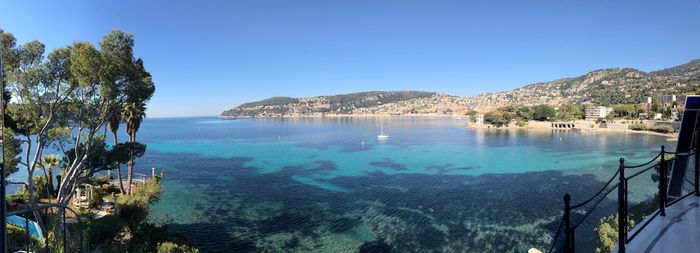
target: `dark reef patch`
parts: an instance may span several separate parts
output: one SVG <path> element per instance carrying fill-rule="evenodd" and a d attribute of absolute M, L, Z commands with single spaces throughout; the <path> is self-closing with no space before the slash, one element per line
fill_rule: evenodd
<path fill-rule="evenodd" d="M 382 168 L 387 168 L 399 171 L 406 170 L 407 166 L 396 162 L 388 158 L 384 158 L 380 161 L 374 161 L 369 163 L 369 165 Z"/>
<path fill-rule="evenodd" d="M 451 168 L 453 165 L 449 163 L 444 163 L 446 164 L 437 164 L 426 166 L 426 169 L 430 171 L 434 171 L 438 174 L 443 174 L 454 171 L 463 171 L 477 169 L 482 167 L 480 166 L 467 166 Z"/>
<path fill-rule="evenodd" d="M 392 252 L 391 248 L 388 244 L 383 241 L 370 241 L 372 242 L 367 242 L 361 245 L 359 249 L 359 253 L 390 253 Z"/>
<path fill-rule="evenodd" d="M 280 246 L 290 251 L 318 251 L 315 245 L 322 245 L 329 235 L 350 233 L 352 229 L 362 224 L 378 241 L 359 243 L 352 247 L 362 252 L 438 252 L 442 251 L 471 252 L 524 252 L 530 247 L 547 248 L 550 237 L 556 230 L 561 212 L 563 192 L 577 196 L 589 196 L 603 184 L 592 175 L 566 175 L 559 171 L 534 172 L 518 174 L 492 174 L 479 176 L 457 175 L 400 174 L 391 175 L 378 171 L 355 177 L 336 177 L 327 182 L 351 190 L 345 193 L 333 192 L 295 181 L 291 177 L 302 173 L 330 171 L 337 169 L 334 163 L 324 160 L 303 168 L 291 166 L 274 173 L 259 174 L 254 167 L 245 166 L 246 158 L 221 159 L 192 155 L 154 153 L 160 166 L 169 169 L 165 180 L 177 179 L 188 183 L 188 191 L 201 191 L 207 204 L 194 204 L 196 209 L 206 220 L 191 224 L 171 224 L 169 228 L 184 235 L 204 252 L 255 252 L 276 251 Z M 592 223 L 579 228 L 581 240 L 576 243 L 582 251 L 591 251 L 593 246 Z M 402 170 L 405 166 L 389 160 L 383 160 L 373 166 Z M 535 223 L 533 232 L 498 228 L 511 227 Z M 608 201 L 603 201 L 600 216 L 614 212 L 615 207 Z M 150 165 L 152 151 L 138 163 L 147 169 Z M 436 170 L 449 168 L 447 164 L 431 167 Z"/>

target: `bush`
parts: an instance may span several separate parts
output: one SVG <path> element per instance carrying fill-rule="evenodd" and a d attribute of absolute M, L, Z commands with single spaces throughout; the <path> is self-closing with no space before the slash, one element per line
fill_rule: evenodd
<path fill-rule="evenodd" d="M 504 115 L 508 113 L 503 113 L 499 111 L 492 111 L 494 112 L 489 112 L 484 115 L 484 121 L 497 127 L 499 127 L 507 125 L 510 121 L 511 120 Z"/>
<path fill-rule="evenodd" d="M 35 176 L 33 177 L 35 193 L 38 198 L 47 198 L 51 197 L 50 194 L 52 190 L 49 185 L 46 177 L 42 176 Z"/>
<path fill-rule="evenodd" d="M 136 203 L 144 205 L 147 205 L 154 202 L 158 200 L 162 191 L 162 187 L 157 179 L 152 178 L 139 185 L 134 187 L 131 195 L 121 195 L 119 198 L 119 203 Z"/>
<path fill-rule="evenodd" d="M 29 202 L 28 199 L 28 192 L 25 190 L 20 190 L 8 195 L 7 200 L 8 203 L 21 204 L 25 204 Z"/>
<path fill-rule="evenodd" d="M 556 110 L 552 107 L 548 105 L 544 104 L 540 104 L 542 105 L 537 105 L 532 107 L 532 116 L 534 120 L 541 121 L 547 121 L 554 118 L 556 115 Z"/>
<path fill-rule="evenodd" d="M 106 185 L 102 187 L 103 193 L 104 191 L 105 196 L 109 195 L 113 195 L 120 194 L 121 192 L 121 191 L 117 186 L 113 185 L 109 184 L 111 185 Z"/>
<path fill-rule="evenodd" d="M 17 250 L 25 249 L 29 248 L 33 248 L 35 249 L 41 247 L 42 243 L 33 237 L 27 235 L 25 229 L 12 225 L 7 225 L 7 237 L 8 239 L 7 246 L 10 252 Z"/>
<path fill-rule="evenodd" d="M 619 215 L 615 214 L 610 216 L 604 217 L 599 221 L 599 226 L 593 230 L 597 235 L 597 244 L 595 252 L 598 253 L 604 253 L 611 252 L 617 246 L 618 232 L 619 223 L 618 222 L 618 216 Z M 636 223 L 635 220 L 630 217 L 628 220 L 628 227 L 634 227 Z"/>
<path fill-rule="evenodd" d="M 170 242 L 165 242 L 158 244 L 157 252 L 160 253 L 199 253 L 199 250 L 195 248 L 185 245 L 178 244 Z"/>
<path fill-rule="evenodd" d="M 135 203 L 130 203 L 126 204 L 121 204 L 117 213 L 118 218 L 132 231 L 137 230 L 139 225 L 141 225 L 146 219 L 148 215 L 148 206 Z"/>
<path fill-rule="evenodd" d="M 99 188 L 94 188 L 93 192 L 91 196 L 90 202 L 89 204 L 90 208 L 94 208 L 98 209 L 101 207 L 103 200 L 103 198 L 105 195 L 103 190 Z"/>
<path fill-rule="evenodd" d="M 120 220 L 114 215 L 108 215 L 96 220 L 90 222 L 87 231 L 87 238 L 89 245 L 98 245 L 111 242 L 118 236 L 122 226 Z"/>
<path fill-rule="evenodd" d="M 674 132 L 674 128 L 670 126 L 666 125 L 656 125 L 658 126 L 653 126 L 648 129 L 651 131 L 662 133 L 672 133 Z"/>
<path fill-rule="evenodd" d="M 631 130 L 635 130 L 642 131 L 647 130 L 647 129 L 646 125 L 642 124 L 632 124 L 631 126 L 630 124 L 628 128 Z"/>

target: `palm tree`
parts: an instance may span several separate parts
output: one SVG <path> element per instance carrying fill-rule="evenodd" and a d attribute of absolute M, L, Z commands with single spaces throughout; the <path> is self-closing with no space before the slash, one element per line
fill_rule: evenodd
<path fill-rule="evenodd" d="M 52 171 L 55 167 L 59 166 L 62 161 L 62 158 L 56 155 L 46 155 L 41 158 L 40 164 L 43 169 L 47 184 L 47 197 L 48 195 L 50 200 L 53 195 L 54 188 L 53 185 L 53 171 Z"/>
<path fill-rule="evenodd" d="M 129 142 L 136 143 L 136 134 L 140 127 L 142 121 L 145 116 L 145 112 L 146 108 L 144 102 L 139 101 L 137 102 L 129 102 L 125 104 L 124 109 L 124 116 L 126 120 L 126 132 L 129 137 Z M 129 157 L 128 168 L 128 188 L 127 192 L 131 195 L 132 184 L 134 169 L 134 162 L 133 151 L 130 151 Z"/>
<path fill-rule="evenodd" d="M 121 108 L 115 106 L 109 116 L 107 124 L 108 130 L 113 134 L 113 138 L 115 148 L 118 143 L 117 131 L 121 122 Z M 117 173 L 117 178 L 119 182 L 119 186 L 122 193 L 125 193 L 125 189 L 123 185 L 122 174 L 121 175 L 120 162 L 115 160 L 115 166 Z"/>

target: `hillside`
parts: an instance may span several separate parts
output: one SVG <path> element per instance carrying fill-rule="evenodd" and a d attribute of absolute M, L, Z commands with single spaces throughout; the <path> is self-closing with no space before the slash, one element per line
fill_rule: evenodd
<path fill-rule="evenodd" d="M 549 82 L 538 83 L 525 86 L 521 88 L 509 91 L 484 94 L 468 98 L 470 106 L 477 107 L 483 107 L 492 106 L 504 103 L 513 104 L 538 104 L 542 103 L 556 105 L 567 103 L 590 103 L 602 105 L 611 105 L 625 103 L 638 103 L 642 97 L 673 94 L 678 95 L 687 94 L 697 91 L 700 85 L 700 60 L 694 60 L 689 63 L 666 69 L 647 73 L 633 68 L 615 68 L 596 70 L 578 77 L 561 79 Z"/>
<path fill-rule="evenodd" d="M 272 116 L 291 116 L 333 114 L 351 114 L 356 110 L 362 108 L 367 108 L 409 100 L 434 96 L 436 93 L 432 92 L 410 91 L 372 91 L 329 96 L 323 96 L 308 98 L 275 97 L 255 102 L 244 104 L 223 112 L 221 116 L 241 117 Z"/>
<path fill-rule="evenodd" d="M 481 94 L 476 96 L 464 97 L 451 96 L 432 92 L 407 91 L 403 92 L 364 92 L 341 95 L 306 98 L 275 97 L 261 101 L 243 104 L 222 113 L 222 116 L 240 117 L 245 116 L 293 116 L 339 114 L 385 114 L 394 115 L 417 114 L 449 114 L 464 115 L 468 110 L 487 111 L 496 107 L 507 105 L 525 105 L 548 104 L 555 106 L 570 103 L 588 103 L 600 105 L 608 105 L 637 103 L 646 96 L 696 94 L 700 89 L 700 59 L 677 66 L 656 71 L 646 72 L 631 68 L 614 68 L 595 70 L 581 76 L 531 84 L 514 90 Z"/>

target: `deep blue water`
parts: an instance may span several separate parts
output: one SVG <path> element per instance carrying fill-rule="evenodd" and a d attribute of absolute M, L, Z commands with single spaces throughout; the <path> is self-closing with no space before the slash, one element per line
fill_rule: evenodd
<path fill-rule="evenodd" d="M 631 163 L 640 162 L 652 156 L 667 139 L 643 134 L 528 130 L 471 130 L 463 127 L 463 119 L 392 118 L 261 119 L 219 120 L 213 117 L 146 119 L 139 130 L 139 141 L 147 144 L 147 154 L 136 162 L 138 169 L 148 173 L 152 167 L 165 171 L 164 193 L 160 201 L 152 206 L 151 219 L 168 223 L 171 230 L 181 233 L 205 252 L 268 252 L 291 251 L 320 252 L 357 252 L 360 247 L 386 247 L 398 252 L 523 252 L 532 247 L 543 249 L 549 245 L 561 215 L 563 193 L 572 193 L 574 200 L 586 198 L 595 192 L 614 171 L 621 156 Z M 653 185 L 640 183 L 633 191 L 641 201 L 653 194 Z M 381 121 L 390 139 L 381 142 L 376 139 Z M 611 213 L 614 205 L 612 200 L 603 203 L 599 216 Z M 583 247 L 592 245 L 592 233 L 581 232 Z M 583 225 L 588 231 L 595 221 Z"/>

